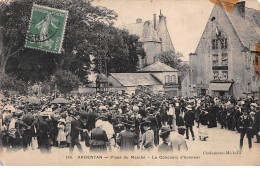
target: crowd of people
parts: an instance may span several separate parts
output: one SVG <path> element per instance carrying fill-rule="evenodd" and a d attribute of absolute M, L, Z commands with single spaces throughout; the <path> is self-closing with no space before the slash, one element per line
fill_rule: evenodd
<path fill-rule="evenodd" d="M 39 97 L 29 96 L 13 96 L 0 98 L 0 150 L 13 151 L 33 149 L 39 149 L 43 153 L 50 153 L 52 147 L 58 147 L 60 148 L 69 147 L 69 152 L 73 153 L 75 145 L 81 153 L 83 151 L 81 142 L 84 141 L 86 147 L 89 147 L 89 152 L 106 152 L 115 147 L 122 151 L 150 151 L 157 147 L 159 152 L 186 151 L 190 148 L 185 140 L 190 139 L 194 140 L 198 138 L 200 141 L 207 141 L 208 136 L 208 128 L 218 127 L 240 133 L 240 147 L 242 150 L 244 137 L 246 134 L 248 139 L 249 149 L 252 149 L 252 138 L 256 136 L 256 142 L 260 143 L 259 129 L 260 121 L 259 117 L 260 113 L 258 100 L 252 97 L 241 99 L 236 99 L 232 97 L 223 98 L 207 96 L 187 98 L 175 97 L 168 97 L 165 95 L 146 95 L 148 94 L 136 95 L 104 93 L 102 94 L 69 94 L 55 99 L 53 94 L 43 95 Z M 193 130 L 194 125 L 199 128 L 198 137 L 196 135 Z"/>

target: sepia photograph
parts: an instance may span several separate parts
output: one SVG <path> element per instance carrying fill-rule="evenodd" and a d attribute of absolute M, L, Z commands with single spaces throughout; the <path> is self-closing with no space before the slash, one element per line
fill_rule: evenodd
<path fill-rule="evenodd" d="M 260 0 L 0 0 L 0 166 L 7 166 L 260 166 L 260 158 Z"/>

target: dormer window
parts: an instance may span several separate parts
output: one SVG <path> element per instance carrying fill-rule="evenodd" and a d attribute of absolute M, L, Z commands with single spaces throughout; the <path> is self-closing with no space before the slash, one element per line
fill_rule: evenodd
<path fill-rule="evenodd" d="M 228 47 L 227 43 L 227 39 L 225 37 L 224 39 L 220 39 L 221 49 L 227 49 Z"/>
<path fill-rule="evenodd" d="M 218 49 L 218 40 L 216 39 L 212 39 L 212 49 Z"/>

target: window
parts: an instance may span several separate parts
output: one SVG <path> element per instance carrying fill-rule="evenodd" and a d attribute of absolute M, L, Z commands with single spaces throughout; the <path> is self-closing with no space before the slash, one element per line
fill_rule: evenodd
<path fill-rule="evenodd" d="M 167 83 L 172 83 L 172 79 L 173 80 L 171 76 L 169 76 L 169 82 Z"/>
<path fill-rule="evenodd" d="M 221 39 L 220 38 L 221 49 L 227 49 L 228 45 L 227 47 L 227 39 L 225 38 Z"/>
<path fill-rule="evenodd" d="M 221 80 L 227 80 L 228 78 L 228 71 L 222 71 L 222 75 L 221 78 L 222 76 Z"/>
<path fill-rule="evenodd" d="M 250 69 L 251 60 L 251 56 L 246 56 L 246 68 L 249 69 Z"/>
<path fill-rule="evenodd" d="M 171 76 L 167 75 L 165 77 L 165 83 L 169 83 L 170 77 Z"/>
<path fill-rule="evenodd" d="M 253 76 L 252 79 L 252 81 L 255 81 L 255 76 Z"/>
<path fill-rule="evenodd" d="M 255 65 L 258 65 L 259 63 L 258 58 L 259 57 L 255 56 Z"/>
<path fill-rule="evenodd" d="M 177 83 L 176 78 L 176 76 L 174 74 L 172 77 L 172 81 L 175 85 Z"/>
<path fill-rule="evenodd" d="M 217 71 L 213 71 L 214 76 L 214 80 L 219 80 L 219 72 Z"/>
<path fill-rule="evenodd" d="M 213 66 L 218 65 L 218 54 L 213 54 L 212 59 L 212 64 Z"/>
<path fill-rule="evenodd" d="M 213 39 L 212 42 L 212 49 L 218 49 L 218 40 L 217 39 Z"/>
<path fill-rule="evenodd" d="M 222 56 L 222 60 L 221 65 L 223 66 L 227 66 L 228 64 L 228 54 L 227 53 L 223 53 Z"/>

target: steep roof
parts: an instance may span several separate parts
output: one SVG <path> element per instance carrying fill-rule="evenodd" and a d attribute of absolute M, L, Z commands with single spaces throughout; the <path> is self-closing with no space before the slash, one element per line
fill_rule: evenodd
<path fill-rule="evenodd" d="M 160 62 L 161 61 L 158 61 L 150 65 L 139 70 L 139 72 L 176 72 L 179 71 L 165 64 Z"/>
<path fill-rule="evenodd" d="M 140 41 L 142 42 L 151 41 L 159 42 L 161 43 L 158 37 L 157 33 L 154 28 L 153 23 L 153 21 L 145 21 L 145 22 L 130 24 L 125 24 L 120 26 L 120 28 L 127 30 L 130 34 L 134 34 L 140 37 Z"/>
<path fill-rule="evenodd" d="M 241 16 L 238 9 L 236 8 L 232 13 L 228 12 L 226 12 L 227 15 L 236 32 L 242 43 L 245 47 L 251 48 L 252 46 L 256 46 L 260 39 L 260 29 L 259 31 L 260 25 L 259 19 L 260 17 L 260 11 L 254 9 L 246 8 L 245 9 L 245 18 Z"/>
<path fill-rule="evenodd" d="M 110 75 L 116 79 L 121 85 L 126 86 L 133 86 L 144 85 L 142 86 L 149 85 L 162 85 L 162 83 L 155 78 L 149 73 L 110 73 Z"/>
<path fill-rule="evenodd" d="M 169 33 L 167 27 L 166 17 L 162 15 L 160 15 L 159 18 L 158 29 L 157 28 L 158 37 L 161 38 L 162 42 L 162 51 L 175 51 L 173 44 L 171 40 L 170 34 Z"/>
<path fill-rule="evenodd" d="M 119 26 L 119 28 L 127 30 L 130 34 L 134 34 L 140 37 L 140 41 L 142 41 L 143 27 L 144 22 L 143 24 L 143 22 L 141 23 L 125 24 Z"/>
<path fill-rule="evenodd" d="M 244 16 L 244 18 L 241 14 L 241 10 L 237 6 L 237 4 L 228 3 L 228 2 L 220 1 L 218 2 L 222 3 L 222 7 L 218 6 L 220 5 L 215 5 L 213 8 L 210 16 L 211 16 L 214 10 L 223 10 L 227 17 L 235 32 L 243 45 L 249 49 L 255 49 L 256 46 L 259 45 L 260 35 L 260 11 L 255 9 L 245 7 Z M 201 43 L 204 39 L 205 29 L 207 29 L 207 25 L 209 24 L 209 21 L 208 21 L 202 35 L 200 40 L 195 51 L 196 54 L 198 49 L 198 48 Z M 226 4 L 227 2 L 229 7 L 235 10 L 229 11 L 225 10 L 225 6 L 227 6 L 228 5 Z"/>

